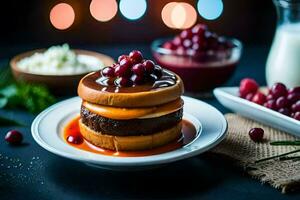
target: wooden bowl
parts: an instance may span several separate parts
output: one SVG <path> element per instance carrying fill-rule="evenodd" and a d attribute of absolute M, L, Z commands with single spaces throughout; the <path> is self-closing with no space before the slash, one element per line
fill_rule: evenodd
<path fill-rule="evenodd" d="M 58 95 L 71 94 L 75 94 L 77 90 L 77 86 L 81 78 L 89 72 L 73 75 L 52 75 L 36 74 L 21 70 L 16 64 L 22 59 L 30 56 L 37 52 L 41 53 L 45 51 L 45 49 L 39 49 L 20 54 L 13 57 L 10 63 L 11 68 L 13 75 L 16 80 L 21 80 L 30 83 L 35 83 L 44 85 L 48 87 L 53 93 Z M 115 61 L 110 57 L 106 55 L 92 51 L 82 50 L 75 49 L 74 52 L 78 55 L 83 55 L 90 56 L 96 58 L 100 60 L 104 63 L 104 66 L 112 65 Z"/>

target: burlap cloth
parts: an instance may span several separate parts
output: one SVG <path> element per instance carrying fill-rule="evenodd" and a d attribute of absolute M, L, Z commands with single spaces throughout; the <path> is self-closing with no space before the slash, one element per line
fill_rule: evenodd
<path fill-rule="evenodd" d="M 221 154 L 235 160 L 237 165 L 241 166 L 248 173 L 253 177 L 258 179 L 264 183 L 268 183 L 276 188 L 281 189 L 282 193 L 298 190 L 300 189 L 300 160 L 290 160 L 282 161 L 277 159 L 258 163 L 253 162 L 259 159 L 276 155 L 294 150 L 300 147 L 294 146 L 272 146 L 268 143 L 272 141 L 285 140 L 297 140 L 297 137 L 288 134 L 261 124 L 257 122 L 241 117 L 235 114 L 226 114 L 225 116 L 228 122 L 228 132 L 226 138 L 216 147 L 211 152 Z M 259 127 L 263 128 L 265 132 L 264 136 L 265 140 L 263 142 L 257 143 L 253 142 L 249 137 L 248 133 L 250 129 L 255 127 Z M 290 156 L 295 156 L 298 154 L 293 154 Z"/>

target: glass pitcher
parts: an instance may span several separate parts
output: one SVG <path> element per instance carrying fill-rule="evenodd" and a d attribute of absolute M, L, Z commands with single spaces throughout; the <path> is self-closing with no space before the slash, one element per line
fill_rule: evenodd
<path fill-rule="evenodd" d="M 300 86 L 300 0 L 272 0 L 277 10 L 278 20 L 276 31 L 272 46 L 267 60 L 266 67 L 266 78 L 268 86 L 272 85 L 276 82 L 280 82 L 284 83 L 287 87 L 291 87 Z"/>

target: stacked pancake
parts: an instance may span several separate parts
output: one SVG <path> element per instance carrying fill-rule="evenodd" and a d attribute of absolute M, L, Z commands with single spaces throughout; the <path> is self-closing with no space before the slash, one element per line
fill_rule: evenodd
<path fill-rule="evenodd" d="M 144 82 L 133 82 L 124 86 L 120 84 L 121 80 L 117 73 L 112 76 L 108 76 L 104 73 L 104 69 L 98 72 L 94 72 L 87 75 L 80 81 L 78 88 L 78 95 L 82 98 L 82 102 L 79 125 L 82 136 L 89 142 L 96 146 L 117 151 L 128 151 L 149 149 L 164 145 L 180 138 L 181 134 L 183 109 L 183 101 L 180 97 L 183 92 L 183 83 L 179 76 L 158 66 L 153 67 L 160 70 L 160 72 L 154 70 L 150 73 L 144 75 L 153 78 L 144 78 Z M 139 62 L 143 64 L 145 60 Z M 113 66 L 114 69 L 119 66 Z"/>

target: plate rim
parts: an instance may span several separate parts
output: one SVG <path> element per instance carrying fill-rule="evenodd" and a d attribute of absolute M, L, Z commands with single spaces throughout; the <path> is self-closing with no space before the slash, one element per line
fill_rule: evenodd
<path fill-rule="evenodd" d="M 36 117 L 32 123 L 31 130 L 32 135 L 34 139 L 41 147 L 50 152 L 56 155 L 70 159 L 82 162 L 89 163 L 106 166 L 143 166 L 150 165 L 163 164 L 172 162 L 192 157 L 208 150 L 219 144 L 225 137 L 228 129 L 228 125 L 227 121 L 222 113 L 214 107 L 200 100 L 196 99 L 190 97 L 182 96 L 182 98 L 188 101 L 197 101 L 209 107 L 215 111 L 215 112 L 220 118 L 222 126 L 222 129 L 218 131 L 218 135 L 214 140 L 207 144 L 203 148 L 194 150 L 195 151 L 185 152 L 184 154 L 166 158 L 153 160 L 149 160 L 142 162 L 132 162 L 131 160 L 135 158 L 141 158 L 145 157 L 123 157 L 129 159 L 125 159 L 120 162 L 121 159 L 112 159 L 103 161 L 103 160 L 92 159 L 87 156 L 84 159 L 80 156 L 70 154 L 72 153 L 67 153 L 57 149 L 47 143 L 41 138 L 38 130 L 39 126 L 38 126 L 42 119 L 49 113 L 67 102 L 73 101 L 77 101 L 81 97 L 76 96 L 76 97 L 69 98 L 59 102 L 49 107 L 43 111 Z M 145 156 L 148 157 L 158 157 L 163 154 L 158 154 L 151 156 Z M 87 155 L 90 154 L 94 155 L 96 153 L 89 152 L 85 152 Z M 183 149 L 181 148 L 173 151 L 179 151 Z M 197 117 L 189 113 L 188 114 L 192 115 L 192 116 L 197 119 Z M 112 158 L 111 155 L 107 157 Z M 120 156 L 115 158 L 121 158 Z M 113 160 L 119 160 L 117 162 Z M 201 125 L 201 121 L 199 119 L 200 123 Z"/>

